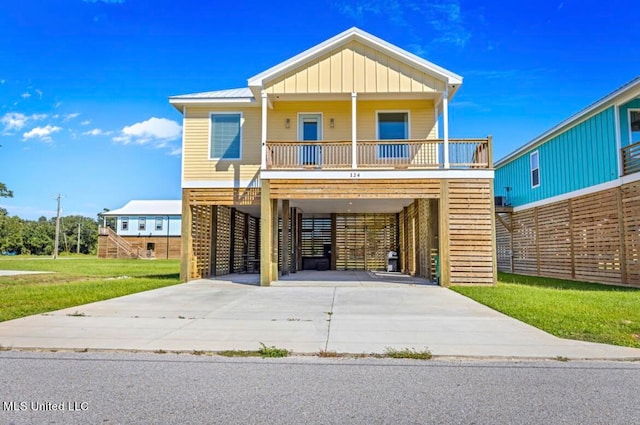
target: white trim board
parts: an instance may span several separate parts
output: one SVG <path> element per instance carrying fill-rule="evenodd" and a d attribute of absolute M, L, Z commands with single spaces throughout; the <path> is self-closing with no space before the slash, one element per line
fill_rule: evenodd
<path fill-rule="evenodd" d="M 356 181 L 366 179 L 452 179 L 494 179 L 494 169 L 470 170 L 447 169 L 427 170 L 355 170 L 307 170 L 303 171 L 297 170 L 286 171 L 278 170 L 265 170 L 261 171 L 261 179 L 282 179 L 319 180 L 323 179 L 350 180 Z"/>
<path fill-rule="evenodd" d="M 567 200 L 578 197 L 617 187 L 633 182 L 640 181 L 640 173 L 636 173 L 626 176 L 604 183 L 555 196 L 538 201 L 533 202 L 512 208 L 514 212 L 522 211 L 533 208 Z"/>
<path fill-rule="evenodd" d="M 198 180 L 184 180 L 183 178 L 181 186 L 184 189 L 207 188 L 261 188 L 260 179 L 235 181 L 234 180 L 224 181 Z"/>

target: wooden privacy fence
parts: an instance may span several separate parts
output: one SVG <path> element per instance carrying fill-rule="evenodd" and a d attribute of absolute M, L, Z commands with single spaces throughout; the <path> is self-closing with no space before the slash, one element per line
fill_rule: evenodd
<path fill-rule="evenodd" d="M 640 285 L 640 181 L 623 186 L 547 205 L 513 213 L 501 213 L 496 232 L 498 269 L 502 271 L 524 274 L 573 279 L 587 281 L 620 284 Z"/>

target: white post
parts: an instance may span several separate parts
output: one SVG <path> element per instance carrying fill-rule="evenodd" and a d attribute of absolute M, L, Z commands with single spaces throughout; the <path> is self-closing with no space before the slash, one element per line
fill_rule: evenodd
<path fill-rule="evenodd" d="M 261 93 L 262 105 L 262 109 L 261 114 L 262 114 L 261 137 L 261 169 L 265 170 L 267 163 L 267 150 L 266 146 L 267 138 L 267 116 L 268 100 L 267 93 L 263 90 Z"/>
<path fill-rule="evenodd" d="M 445 90 L 442 95 L 443 121 L 443 136 L 444 142 L 443 151 L 444 169 L 450 169 L 449 152 L 449 146 L 448 111 L 448 91 Z"/>
<path fill-rule="evenodd" d="M 439 137 L 439 108 L 437 104 L 434 109 L 434 113 L 435 131 L 435 138 L 438 139 Z"/>
<path fill-rule="evenodd" d="M 352 96 L 352 168 L 356 170 L 358 165 L 357 162 L 357 93 L 353 91 Z"/>

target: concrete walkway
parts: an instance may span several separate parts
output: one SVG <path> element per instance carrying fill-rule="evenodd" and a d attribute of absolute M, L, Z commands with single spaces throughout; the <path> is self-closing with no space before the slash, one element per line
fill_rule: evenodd
<path fill-rule="evenodd" d="M 450 290 L 433 285 L 426 281 L 395 274 L 356 272 L 301 272 L 284 278 L 269 288 L 256 286 L 258 275 L 230 275 L 224 279 L 202 280 L 53 312 L 0 323 L 0 346 L 18 348 L 67 349 L 102 349 L 188 351 L 196 350 L 217 351 L 230 349 L 256 350 L 260 342 L 301 353 L 317 353 L 322 350 L 356 354 L 383 353 L 386 347 L 428 349 L 436 356 L 531 358 L 610 359 L 640 359 L 640 349 L 560 339 L 488 308 Z"/>

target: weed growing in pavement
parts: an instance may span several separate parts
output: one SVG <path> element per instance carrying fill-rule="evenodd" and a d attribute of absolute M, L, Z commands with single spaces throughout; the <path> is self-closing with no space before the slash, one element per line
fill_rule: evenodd
<path fill-rule="evenodd" d="M 289 351 L 287 349 L 274 347 L 276 346 L 267 347 L 264 343 L 260 342 L 261 347 L 258 351 L 259 355 L 264 358 L 280 358 L 289 356 Z"/>

